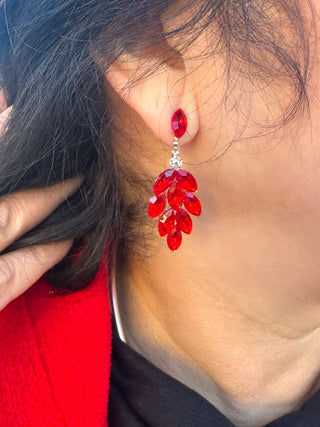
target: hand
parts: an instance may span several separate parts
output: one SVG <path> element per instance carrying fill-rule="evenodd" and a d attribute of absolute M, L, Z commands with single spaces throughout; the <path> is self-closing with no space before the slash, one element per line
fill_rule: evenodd
<path fill-rule="evenodd" d="M 11 244 L 26 232 L 33 228 L 48 216 L 69 196 L 77 190 L 83 180 L 79 177 L 42 189 L 28 190 L 14 193 L 5 197 L 0 198 L 0 252 Z M 72 241 L 59 242 L 61 243 L 35 246 L 14 251 L 0 256 L 0 311 L 10 302 L 25 291 L 34 283 L 48 270 L 61 261 L 71 248 Z M 0 115 L 0 133 L 3 128 L 12 108 L 7 108 Z M 1 108 L 1 91 L 0 93 L 0 112 Z"/>

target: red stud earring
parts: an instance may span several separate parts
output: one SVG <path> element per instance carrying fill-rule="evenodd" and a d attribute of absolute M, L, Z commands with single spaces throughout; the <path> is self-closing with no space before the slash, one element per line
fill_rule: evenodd
<path fill-rule="evenodd" d="M 197 182 L 191 174 L 185 170 L 180 169 L 182 165 L 182 160 L 179 156 L 180 150 L 178 139 L 182 137 L 186 131 L 187 127 L 187 117 L 183 111 L 179 108 L 172 117 L 171 124 L 175 137 L 172 149 L 172 156 L 169 162 L 171 168 L 166 170 L 159 175 L 155 181 L 153 188 L 155 196 L 151 197 L 149 202 L 148 213 L 151 219 L 161 215 L 158 225 L 158 230 L 161 237 L 167 236 L 167 242 L 168 246 L 172 251 L 176 251 L 180 246 L 182 242 L 182 232 L 190 234 L 192 230 L 192 221 L 189 213 L 196 216 L 200 216 L 201 212 L 201 206 L 200 202 L 194 193 L 198 190 Z"/>

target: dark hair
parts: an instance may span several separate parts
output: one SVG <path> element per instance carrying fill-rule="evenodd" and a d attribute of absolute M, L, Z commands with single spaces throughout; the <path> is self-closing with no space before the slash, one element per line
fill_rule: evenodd
<path fill-rule="evenodd" d="M 214 28 L 214 33 L 219 35 L 218 43 L 213 44 L 211 54 L 218 50 L 226 55 L 227 63 L 226 77 L 231 81 L 234 70 L 267 79 L 283 78 L 291 82 L 293 93 L 284 121 L 290 120 L 307 99 L 306 87 L 309 58 L 308 36 L 302 12 L 296 0 L 271 0 L 267 2 L 255 0 L 217 0 L 192 2 L 194 12 L 189 22 L 165 35 L 158 19 L 169 6 L 177 3 L 174 13 L 178 14 L 191 5 L 167 0 L 41 0 L 0 0 L 0 85 L 7 95 L 8 103 L 15 106 L 0 145 L 0 197 L 18 190 L 47 186 L 80 174 L 84 175 L 85 180 L 79 191 L 71 197 L 37 227 L 16 241 L 7 251 L 31 245 L 74 239 L 72 253 L 81 246 L 82 254 L 77 263 L 70 255 L 52 271 L 53 286 L 72 290 L 84 287 L 95 275 L 106 246 L 110 255 L 121 250 L 124 254 L 129 241 L 130 226 L 135 220 L 132 209 L 122 195 L 121 186 L 122 176 L 117 169 L 117 160 L 112 147 L 112 111 L 107 101 L 104 72 L 122 52 L 154 46 L 173 36 L 177 41 L 179 50 L 193 42 L 204 29 Z M 277 25 L 280 14 L 291 30 L 292 40 L 288 43 Z"/>

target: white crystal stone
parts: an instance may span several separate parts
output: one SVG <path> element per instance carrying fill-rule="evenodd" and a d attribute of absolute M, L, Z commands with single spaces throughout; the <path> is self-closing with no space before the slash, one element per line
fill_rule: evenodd
<path fill-rule="evenodd" d="M 176 158 L 172 157 L 169 162 L 170 167 L 174 168 L 175 169 L 179 169 L 182 165 L 182 159 L 178 156 L 174 157 Z"/>

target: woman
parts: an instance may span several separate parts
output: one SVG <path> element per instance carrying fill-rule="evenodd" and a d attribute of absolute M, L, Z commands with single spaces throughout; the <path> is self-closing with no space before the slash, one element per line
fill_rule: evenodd
<path fill-rule="evenodd" d="M 3 0 L 0 4 L 0 74 L 7 105 L 14 105 L 2 130 L 0 171 L 1 195 L 1 290 L 0 426 L 102 426 L 144 426 L 320 426 L 320 297 L 318 253 L 320 249 L 319 84 L 317 37 L 320 7 L 315 1 L 235 1 L 95 1 Z M 177 233 L 177 218 L 169 231 L 160 228 L 171 223 L 160 219 L 159 231 L 172 237 L 171 243 L 157 233 L 160 210 L 149 208 L 163 202 L 159 193 L 153 194 L 153 181 L 168 165 L 172 150 L 173 163 L 181 156 L 185 169 L 198 181 L 202 215 L 194 220 L 191 236 Z M 174 163 L 176 172 L 169 172 L 171 200 L 178 200 L 174 213 L 188 206 L 178 198 L 180 164 Z M 113 347 L 111 363 L 111 324 L 107 285 L 113 289 Z M 194 201 L 195 184 L 187 196 Z M 180 227 L 190 233 L 189 221 Z"/>

